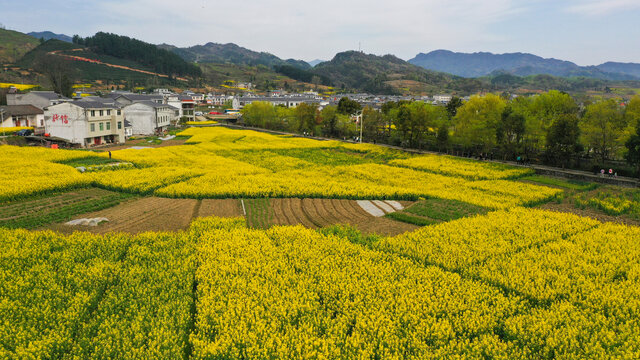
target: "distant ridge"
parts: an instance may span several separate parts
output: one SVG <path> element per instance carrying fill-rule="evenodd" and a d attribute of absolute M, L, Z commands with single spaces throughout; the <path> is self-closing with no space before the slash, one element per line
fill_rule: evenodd
<path fill-rule="evenodd" d="M 53 39 L 71 43 L 72 41 L 72 37 L 62 34 L 56 34 L 50 31 L 44 31 L 42 32 L 31 32 L 27 34 L 38 39 L 42 39 L 47 40 Z"/>
<path fill-rule="evenodd" d="M 314 59 L 316 60 L 309 61 L 308 64 L 312 67 L 314 67 L 319 64 L 326 61 L 327 60 Z"/>
<path fill-rule="evenodd" d="M 185 60 L 190 62 L 207 63 L 217 63 L 254 66 L 261 65 L 270 67 L 282 65 L 290 65 L 302 69 L 310 69 L 311 67 L 306 61 L 291 59 L 284 60 L 272 54 L 265 52 L 257 52 L 237 45 L 233 43 L 221 44 L 210 42 L 204 45 L 198 45 L 186 48 L 179 48 L 175 46 L 164 44 L 158 45 L 158 47 L 171 51 L 179 55 Z"/>
<path fill-rule="evenodd" d="M 496 72 L 502 72 L 520 76 L 544 74 L 562 77 L 586 77 L 610 80 L 635 80 L 640 79 L 640 64 L 607 63 L 597 66 L 580 66 L 575 63 L 551 58 L 547 59 L 528 53 L 517 53 L 495 54 L 487 52 L 467 53 L 461 53 L 444 50 L 438 50 L 427 53 L 421 53 L 409 61 L 413 64 L 431 70 L 444 72 L 459 76 L 470 78 L 487 76 Z"/>

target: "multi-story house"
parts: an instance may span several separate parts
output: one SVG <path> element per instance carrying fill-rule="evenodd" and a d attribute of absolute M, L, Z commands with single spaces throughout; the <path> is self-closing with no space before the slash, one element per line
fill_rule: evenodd
<path fill-rule="evenodd" d="M 123 143 L 125 138 L 124 112 L 120 108 L 114 105 L 109 105 L 94 101 L 74 101 L 55 105 L 45 108 L 45 130 L 50 136 L 65 139 L 71 143 L 86 147 L 114 143 Z"/>
<path fill-rule="evenodd" d="M 167 104 L 160 104 L 150 101 L 144 101 L 128 105 L 123 108 L 126 120 L 131 123 L 133 134 L 138 135 L 151 135 L 163 131 L 173 122 L 177 121 L 176 113 L 177 109 Z"/>

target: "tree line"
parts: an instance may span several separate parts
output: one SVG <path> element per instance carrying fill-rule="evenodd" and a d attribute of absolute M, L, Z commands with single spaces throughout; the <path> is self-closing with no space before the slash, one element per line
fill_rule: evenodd
<path fill-rule="evenodd" d="M 341 99 L 337 106 L 327 106 L 321 109 L 315 104 L 302 104 L 295 108 L 275 107 L 268 103 L 254 102 L 243 109 L 243 119 L 247 125 L 269 129 L 343 139 L 353 139 L 359 136 L 360 130 L 352 115 L 361 111 L 363 119 L 363 139 L 368 142 L 382 143 L 410 148 L 431 150 L 470 156 L 488 157 L 506 160 L 524 159 L 533 162 L 565 167 L 591 170 L 626 160 L 632 166 L 620 171 L 629 175 L 640 174 L 640 97 L 636 96 L 624 105 L 613 99 L 593 101 L 578 104 L 569 94 L 553 90 L 536 96 L 509 98 L 493 94 L 471 97 L 467 102 L 455 97 L 445 106 L 435 105 L 418 101 L 404 101 L 384 103 L 379 111 L 369 107 L 361 108 L 360 104 L 347 98 Z"/>
<path fill-rule="evenodd" d="M 73 35 L 73 43 L 86 46 L 96 53 L 134 61 L 151 68 L 157 73 L 180 76 L 187 76 L 198 77 L 202 75 L 202 71 L 197 65 L 188 63 L 178 55 L 164 49 L 161 49 L 154 45 L 135 39 L 110 33 L 98 32 L 94 36 L 83 38 L 77 35 Z"/>

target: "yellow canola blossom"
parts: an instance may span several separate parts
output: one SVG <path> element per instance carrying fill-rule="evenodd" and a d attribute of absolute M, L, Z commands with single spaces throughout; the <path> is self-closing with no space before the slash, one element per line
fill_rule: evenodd
<path fill-rule="evenodd" d="M 487 162 L 483 162 L 467 159 L 463 159 L 442 155 L 430 155 L 417 156 L 409 159 L 393 160 L 389 164 L 454 176 L 459 176 L 474 180 L 490 180 L 516 178 L 530 175 L 534 173 L 533 169 L 515 167 L 497 163 Z"/>
<path fill-rule="evenodd" d="M 348 358 L 420 359 L 473 358 L 485 354 L 499 359 L 518 358 L 525 352 L 512 344 L 504 342 L 493 332 L 502 317 L 517 313 L 524 304 L 517 299 L 506 297 L 497 290 L 433 267 L 423 268 L 405 259 L 366 249 L 337 237 L 326 237 L 302 227 L 276 227 L 265 232 L 238 228 L 225 231 L 202 234 L 198 252 L 200 266 L 195 274 L 198 284 L 196 330 L 191 336 L 195 359 L 220 358 L 317 358 L 321 359 Z"/>
<path fill-rule="evenodd" d="M 640 228 L 615 224 L 602 224 L 591 219 L 548 211 L 518 208 L 428 227 L 399 237 L 374 239 L 368 246 L 359 245 L 351 232 L 327 235 L 299 226 L 258 230 L 245 228 L 244 219 L 198 218 L 186 232 L 132 235 L 76 233 L 69 238 L 55 233 L 0 229 L 0 343 L 0 358 L 182 358 L 188 348 L 193 359 L 226 358 L 302 358 L 469 359 L 611 358 L 634 359 L 640 354 L 640 323 L 639 248 Z"/>
<path fill-rule="evenodd" d="M 39 85 L 20 84 L 14 83 L 0 83 L 0 88 L 5 88 L 14 87 L 19 90 L 21 91 L 28 90 L 38 87 Z"/>
<path fill-rule="evenodd" d="M 68 160 L 78 157 L 86 157 L 88 153 L 76 154 L 80 152 L 62 151 L 40 148 L 22 148 L 4 145 L 0 147 L 0 200 L 9 200 L 37 193 L 43 193 L 48 191 L 69 189 L 90 184 L 90 180 L 82 175 L 72 167 L 51 162 L 56 161 Z"/>
<path fill-rule="evenodd" d="M 449 270 L 464 271 L 476 264 L 481 268 L 489 261 L 501 255 L 508 258 L 522 250 L 544 244 L 545 242 L 559 240 L 577 233 L 588 230 L 599 223 L 594 220 L 565 213 L 523 208 L 516 208 L 509 210 L 492 212 L 484 216 L 478 216 L 421 228 L 414 232 L 382 239 L 374 248 L 403 255 L 425 264 L 436 264 Z"/>
<path fill-rule="evenodd" d="M 188 121 L 184 123 L 187 125 L 209 125 L 218 124 L 218 122 L 216 121 L 211 120 L 209 121 Z"/>
<path fill-rule="evenodd" d="M 13 133 L 22 130 L 32 130 L 35 128 L 31 127 L 0 127 L 0 132 L 7 133 Z"/>
<path fill-rule="evenodd" d="M 135 169 L 104 172 L 94 172 L 86 174 L 86 177 L 91 180 L 93 184 L 106 189 L 117 191 L 122 191 L 140 194 L 149 194 L 159 188 L 175 182 L 185 180 L 202 175 L 204 173 L 198 171 L 184 168 L 164 167 L 154 167 L 152 168 Z"/>
<path fill-rule="evenodd" d="M 640 228 L 618 224 L 606 223 L 585 231 L 581 231 L 572 236 L 557 237 L 555 241 L 524 249 L 516 254 L 505 253 L 465 269 L 469 273 L 487 280 L 518 291 L 541 302 L 548 302 L 560 299 L 567 299 L 620 319 L 640 318 L 640 266 L 636 262 L 640 255 Z"/>

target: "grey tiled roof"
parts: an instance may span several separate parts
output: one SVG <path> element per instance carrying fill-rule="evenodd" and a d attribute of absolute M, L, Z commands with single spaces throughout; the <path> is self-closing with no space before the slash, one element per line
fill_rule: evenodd
<path fill-rule="evenodd" d="M 113 105 L 111 105 L 105 104 L 101 102 L 95 101 L 75 101 L 69 103 L 80 107 L 86 109 L 117 109 L 120 108 Z"/>
<path fill-rule="evenodd" d="M 5 118 L 12 116 L 33 115 L 44 114 L 44 111 L 32 105 L 9 105 L 7 106 L 0 106 L 0 110 Z"/>

